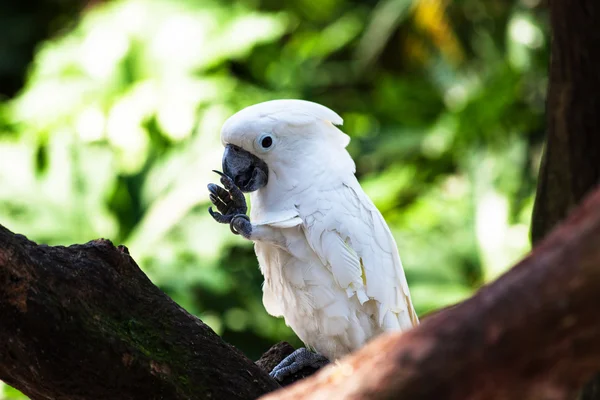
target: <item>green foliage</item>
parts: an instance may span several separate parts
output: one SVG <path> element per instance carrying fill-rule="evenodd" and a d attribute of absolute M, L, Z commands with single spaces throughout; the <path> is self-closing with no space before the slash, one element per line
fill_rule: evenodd
<path fill-rule="evenodd" d="M 302 98 L 322 103 L 342 114 L 361 183 L 385 216 L 396 237 L 418 312 L 422 314 L 465 298 L 485 282 L 497 276 L 528 250 L 528 230 L 542 137 L 548 42 L 544 19 L 534 7 L 536 1 L 490 2 L 463 0 L 446 5 L 442 0 L 322 1 L 294 0 L 284 3 L 269 0 L 223 1 L 121 0 L 93 6 L 70 31 L 40 44 L 21 94 L 0 104 L 0 223 L 45 244 L 69 244 L 105 237 L 126 245 L 151 279 L 185 308 L 203 319 L 228 341 L 255 358 L 279 339 L 299 343 L 284 321 L 267 316 L 261 302 L 261 278 L 251 245 L 209 219 L 206 184 L 217 180 L 211 169 L 219 168 L 222 149 L 218 135 L 224 119 L 242 107 L 272 98 Z"/>

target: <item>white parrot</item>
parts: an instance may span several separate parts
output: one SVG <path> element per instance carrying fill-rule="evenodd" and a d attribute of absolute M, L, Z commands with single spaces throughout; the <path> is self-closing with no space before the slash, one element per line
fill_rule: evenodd
<path fill-rule="evenodd" d="M 418 323 L 395 241 L 383 217 L 362 189 L 355 176 L 355 164 L 346 149 L 350 138 L 335 126 L 343 123 L 341 116 L 324 106 L 303 100 L 276 100 L 257 104 L 241 110 L 226 121 L 221 132 L 221 140 L 225 148 L 222 162 L 221 187 L 209 183 L 210 199 L 220 212 L 208 210 L 219 223 L 229 223 L 232 231 L 254 242 L 256 253 L 264 279 L 263 302 L 268 313 L 284 319 L 306 346 L 318 353 L 301 348 L 281 362 L 270 374 L 278 380 L 306 366 L 318 367 L 358 349 L 371 339 L 384 331 L 409 329 Z M 246 203 L 242 192 L 250 193 L 251 207 L 250 218 L 246 214 Z"/>

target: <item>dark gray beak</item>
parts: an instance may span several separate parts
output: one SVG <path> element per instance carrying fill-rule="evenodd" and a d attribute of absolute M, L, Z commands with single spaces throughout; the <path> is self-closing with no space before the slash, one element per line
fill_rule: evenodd
<path fill-rule="evenodd" d="M 224 174 L 230 177 L 234 181 L 235 185 L 244 192 L 253 192 L 265 186 L 268 182 L 268 166 L 263 160 L 235 145 L 230 144 L 226 145 L 222 161 L 222 167 Z"/>

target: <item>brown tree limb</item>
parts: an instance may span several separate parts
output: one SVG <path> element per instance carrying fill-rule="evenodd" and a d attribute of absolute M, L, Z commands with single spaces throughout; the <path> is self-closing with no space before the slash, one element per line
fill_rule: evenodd
<path fill-rule="evenodd" d="M 568 220 L 557 229 L 526 258 L 496 281 L 483 288 L 470 299 L 426 318 L 421 325 L 403 334 L 390 334 L 377 339 L 358 352 L 320 371 L 314 376 L 263 398 L 267 400 L 339 399 L 482 400 L 518 399 L 523 400 L 546 399 L 550 400 L 571 399 L 576 390 L 600 368 L 600 194 L 599 189 L 585 201 Z"/>
<path fill-rule="evenodd" d="M 122 246 L 116 247 L 106 240 L 98 240 L 82 245 L 55 247 L 38 245 L 0 226 L 0 379 L 17 388 L 33 399 L 253 399 L 280 386 L 240 352 L 222 341 L 208 326 L 186 312 L 151 283 Z"/>

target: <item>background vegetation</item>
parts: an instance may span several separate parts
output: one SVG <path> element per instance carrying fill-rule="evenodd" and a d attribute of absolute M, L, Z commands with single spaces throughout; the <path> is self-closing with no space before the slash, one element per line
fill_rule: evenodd
<path fill-rule="evenodd" d="M 361 183 L 385 216 L 397 240 L 419 315 L 460 300 L 500 273 L 529 249 L 528 231 L 543 137 L 548 38 L 545 14 L 536 0 L 503 1 L 445 0 L 240 0 L 125 0 L 88 2 L 35 0 L 39 14 L 19 9 L 17 4 L 0 4 L 0 91 L 5 95 L 0 102 L 0 223 L 39 242 L 66 245 L 104 237 L 125 245 L 154 283 L 253 359 L 279 340 L 300 344 L 283 322 L 267 315 L 261 303 L 261 278 L 251 245 L 209 219 L 206 183 L 217 181 L 210 169 L 219 168 L 222 151 L 218 135 L 224 119 L 244 106 L 274 98 L 301 98 L 325 104 L 342 115 Z M 18 398 L 18 393 L 4 385 L 4 398 Z"/>

